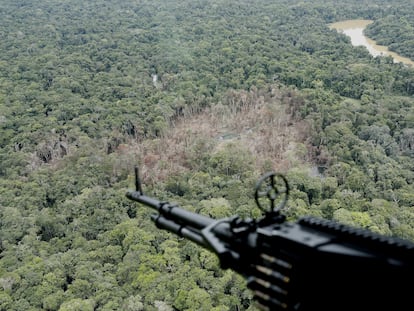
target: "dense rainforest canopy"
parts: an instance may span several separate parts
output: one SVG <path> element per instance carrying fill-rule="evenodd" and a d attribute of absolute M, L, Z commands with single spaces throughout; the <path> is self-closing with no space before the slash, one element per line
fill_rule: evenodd
<path fill-rule="evenodd" d="M 374 19 L 366 31 L 372 38 L 405 56 L 414 58 L 413 13 L 411 0 L 327 0 L 301 1 L 291 0 L 189 1 L 136 0 L 114 1 L 4 0 L 0 11 L 0 311 L 139 310 L 255 310 L 243 279 L 229 270 L 221 270 L 215 256 L 191 243 L 155 229 L 150 220 L 150 211 L 125 199 L 126 190 L 133 187 L 133 166 L 140 164 L 145 191 L 162 199 L 177 202 L 185 208 L 218 218 L 234 214 L 255 218 L 261 214 L 253 201 L 253 184 L 264 171 L 275 170 L 286 174 L 292 189 L 286 213 L 291 221 L 302 215 L 313 215 L 369 229 L 382 234 L 414 240 L 414 69 L 385 57 L 372 57 L 365 48 L 352 46 L 349 38 L 329 28 L 329 23 L 347 19 Z"/>
<path fill-rule="evenodd" d="M 378 44 L 387 46 L 389 50 L 396 52 L 404 56 L 414 59 L 413 44 L 414 46 L 414 13 L 407 5 L 405 14 L 400 14 L 399 9 L 398 8 L 383 18 L 379 19 L 373 24 L 369 25 L 366 30 L 366 33 L 370 38 L 375 39 Z"/>

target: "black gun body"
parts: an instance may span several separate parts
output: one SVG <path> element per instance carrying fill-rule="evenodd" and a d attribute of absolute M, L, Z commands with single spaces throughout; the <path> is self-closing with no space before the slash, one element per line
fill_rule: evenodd
<path fill-rule="evenodd" d="M 271 310 L 412 310 L 410 282 L 414 276 L 413 269 L 413 246 L 398 240 L 387 239 L 363 230 L 355 229 L 316 219 L 308 218 L 294 223 L 286 223 L 259 229 L 256 249 L 260 250 L 256 272 L 252 272 L 249 281 L 249 287 L 253 289 L 259 300 L 266 306 L 271 305 Z"/>
<path fill-rule="evenodd" d="M 410 283 L 414 276 L 414 244 L 406 241 L 384 237 L 364 230 L 349 227 L 328 221 L 311 218 L 304 218 L 294 223 L 282 221 L 277 217 L 245 226 L 234 226 L 231 221 L 223 220 L 219 221 L 182 209 L 175 205 L 148 197 L 137 191 L 127 192 L 127 197 L 155 209 L 158 213 L 152 217 L 158 227 L 184 237 L 216 253 L 219 258 L 223 268 L 230 268 L 246 277 L 248 287 L 253 290 L 255 300 L 266 310 L 297 310 L 306 311 L 321 310 L 325 311 L 344 310 L 354 311 L 381 310 L 412 310 Z"/>

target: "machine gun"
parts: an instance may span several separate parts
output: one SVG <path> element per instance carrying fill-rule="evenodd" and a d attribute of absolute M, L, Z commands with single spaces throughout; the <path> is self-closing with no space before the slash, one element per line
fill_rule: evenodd
<path fill-rule="evenodd" d="M 248 287 L 253 291 L 253 298 L 261 309 L 266 310 L 334 311 L 339 310 L 355 311 L 382 310 L 414 310 L 410 294 L 414 294 L 411 283 L 414 279 L 414 243 L 402 239 L 383 236 L 364 229 L 356 228 L 331 221 L 310 217 L 305 217 L 290 223 L 281 211 L 285 207 L 289 193 L 289 184 L 284 176 L 273 172 L 265 174 L 256 184 L 255 199 L 258 206 L 265 214 L 259 219 L 242 219 L 237 216 L 216 220 L 185 210 L 174 204 L 163 202 L 143 194 L 137 167 L 135 173 L 136 191 L 128 191 L 126 196 L 130 199 L 151 207 L 158 212 L 151 217 L 158 228 L 164 229 L 194 242 L 217 254 L 222 269 L 232 269 L 246 278 Z"/>

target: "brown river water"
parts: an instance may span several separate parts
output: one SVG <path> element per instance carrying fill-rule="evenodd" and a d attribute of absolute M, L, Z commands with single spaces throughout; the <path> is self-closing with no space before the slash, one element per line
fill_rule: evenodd
<path fill-rule="evenodd" d="M 386 46 L 377 45 L 375 41 L 370 39 L 363 34 L 363 30 L 364 30 L 366 26 L 373 22 L 372 20 L 347 20 L 328 25 L 329 27 L 343 33 L 351 38 L 351 41 L 354 46 L 358 46 L 360 45 L 365 46 L 368 50 L 374 57 L 382 55 L 385 56 L 391 56 L 394 60 L 394 62 L 400 62 L 414 67 L 414 61 L 408 58 L 403 57 L 396 53 L 388 50 Z"/>

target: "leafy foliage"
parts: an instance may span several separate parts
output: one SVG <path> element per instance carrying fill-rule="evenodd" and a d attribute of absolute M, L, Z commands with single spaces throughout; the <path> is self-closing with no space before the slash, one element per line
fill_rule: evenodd
<path fill-rule="evenodd" d="M 373 24 L 366 28 L 366 32 L 368 36 L 374 38 L 379 44 L 387 46 L 389 49 L 409 58 L 414 59 L 413 47 L 414 41 L 414 16 L 409 8 L 411 4 L 407 3 L 396 8 L 394 12 L 379 19 Z M 403 9 L 407 13 L 400 14 Z"/>
<path fill-rule="evenodd" d="M 392 34 L 394 42 L 384 42 L 407 56 L 414 55 L 410 37 L 412 28 L 409 1 L 286 1 L 157 1 L 86 1 L 26 0 L 3 3 L 0 12 L 0 211 L 0 310 L 165 310 L 255 310 L 243 279 L 232 272 L 221 270 L 214 255 L 167 233 L 154 230 L 149 211 L 127 200 L 123 194 L 133 183 L 133 166 L 140 163 L 146 191 L 166 200 L 176 201 L 185 208 L 218 218 L 234 214 L 256 218 L 260 213 L 251 197 L 254 183 L 262 171 L 277 170 L 285 173 L 293 188 L 286 212 L 290 220 L 308 214 L 367 228 L 380 233 L 414 240 L 414 130 L 414 72 L 412 68 L 393 63 L 387 58 L 372 58 L 366 50 L 352 47 L 348 38 L 326 27 L 328 23 L 349 18 L 376 19 L 368 34 L 386 40 Z"/>

